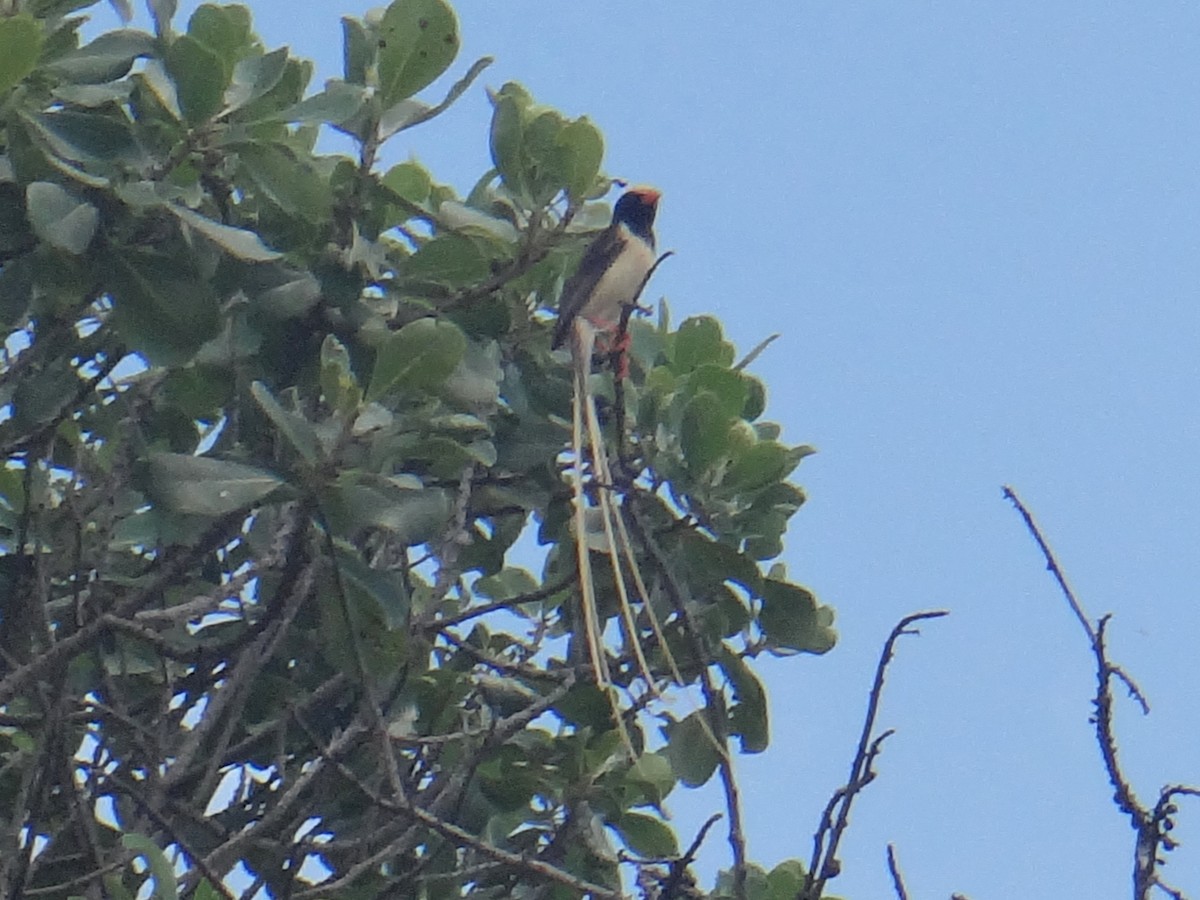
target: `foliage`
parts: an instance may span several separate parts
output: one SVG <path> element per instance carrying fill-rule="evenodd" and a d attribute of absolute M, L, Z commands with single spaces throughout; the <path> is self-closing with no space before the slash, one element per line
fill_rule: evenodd
<path fill-rule="evenodd" d="M 604 370 L 593 376 L 620 473 L 619 493 L 649 597 L 684 682 L 711 690 L 671 688 L 671 670 L 642 605 L 637 624 L 657 684 L 643 684 L 627 650 L 609 648 L 632 758 L 580 649 L 566 449 L 572 412 L 569 365 L 550 349 L 548 315 L 591 230 L 607 221 L 601 135 L 592 123 L 541 107 L 516 83 L 496 90 L 489 141 L 495 165 L 463 199 L 415 160 L 379 170 L 379 149 L 389 137 L 429 120 L 465 91 L 488 62 L 482 59 L 435 105 L 415 98 L 454 64 L 458 22 L 445 0 L 398 0 L 381 13 L 343 21 L 345 75 L 308 94 L 311 64 L 260 44 L 245 7 L 202 5 L 177 32 L 173 0 L 150 0 L 156 33 L 122 27 L 81 43 L 82 0 L 24 0 L 0 21 L 0 312 L 7 337 L 0 375 L 0 798 L 0 887 L 5 895 L 133 897 L 148 877 L 160 897 L 180 895 L 217 896 L 253 882 L 276 896 L 526 896 L 618 891 L 626 859 L 642 881 L 678 877 L 680 841 L 661 815 L 675 783 L 703 784 L 720 768 L 730 739 L 746 753 L 764 750 L 769 734 L 765 693 L 748 659 L 830 649 L 832 613 L 774 563 L 788 521 L 805 497 L 787 478 L 808 449 L 781 443 L 778 426 L 761 420 L 766 396 L 711 318 L 632 323 L 631 376 L 618 384 Z M 797 876 L 786 865 L 718 888 L 773 898 Z M 353 137 L 358 156 L 322 155 L 313 149 L 323 126 Z M 508 558 L 532 527 L 545 560 L 537 575 Z M 614 619 L 618 603 L 604 557 L 594 556 L 601 614 Z M 667 707 L 657 690 L 686 698 Z"/>

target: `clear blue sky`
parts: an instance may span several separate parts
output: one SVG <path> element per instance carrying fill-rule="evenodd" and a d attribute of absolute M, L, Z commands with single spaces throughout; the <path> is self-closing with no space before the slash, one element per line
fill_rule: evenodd
<path fill-rule="evenodd" d="M 741 763 L 752 855 L 766 863 L 809 853 L 812 830 L 829 792 L 844 780 L 879 647 L 895 621 L 908 611 L 946 606 L 954 613 L 900 646 L 880 724 L 897 728 L 853 820 L 835 893 L 859 900 L 892 896 L 884 845 L 894 841 L 913 897 L 1128 898 L 1133 834 L 1114 808 L 1088 721 L 1093 675 L 1087 645 L 999 486 L 1011 482 L 1035 511 L 1092 616 L 1112 611 L 1112 656 L 1137 677 L 1154 707 L 1148 720 L 1122 704 L 1118 720 L 1125 760 L 1145 800 L 1165 781 L 1200 783 L 1200 555 L 1200 115 L 1200 5 L 1180 2 L 742 2 L 645 3 L 628 0 L 457 0 L 465 44 L 455 74 L 480 54 L 498 57 L 485 82 L 523 81 L 541 101 L 595 119 L 608 137 L 607 171 L 664 190 L 658 238 L 678 254 L 658 272 L 650 292 L 667 295 L 677 316 L 713 311 L 745 350 L 772 331 L 784 335 L 756 364 L 787 437 L 821 449 L 797 473 L 812 498 L 795 520 L 786 557 L 792 572 L 837 609 L 841 643 L 828 657 L 790 659 L 767 667 L 773 706 L 773 747 Z M 390 145 L 389 163 L 412 153 L 464 192 L 487 166 L 487 100 L 478 86 L 446 117 Z M 340 16 L 366 7 L 259 0 L 250 4 L 266 40 L 318 60 L 319 79 L 340 73 Z M 1200 802 L 1184 809 L 1166 877 L 1193 896 L 1200 891 Z M 719 799 L 706 792 L 674 800 L 680 828 L 690 833 Z M 725 842 L 712 836 L 706 869 L 723 862 Z"/>

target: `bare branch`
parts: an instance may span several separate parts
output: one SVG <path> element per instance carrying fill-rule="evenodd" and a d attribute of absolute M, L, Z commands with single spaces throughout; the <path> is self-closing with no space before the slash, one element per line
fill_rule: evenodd
<path fill-rule="evenodd" d="M 908 900 L 908 894 L 899 867 L 894 844 L 890 843 L 887 846 L 887 859 L 889 871 L 893 880 L 893 884 L 898 900 Z"/>
<path fill-rule="evenodd" d="M 1178 811 L 1173 801 L 1177 796 L 1200 796 L 1200 789 L 1180 785 L 1163 787 L 1152 811 L 1139 801 L 1131 783 L 1120 767 L 1117 740 L 1113 723 L 1113 680 L 1121 682 L 1145 714 L 1149 714 L 1149 705 L 1141 689 L 1124 670 L 1110 661 L 1107 656 L 1106 633 L 1112 615 L 1105 615 L 1093 626 L 1070 587 L 1050 547 L 1027 508 L 1010 487 L 1004 486 L 1002 495 L 1014 505 L 1043 554 L 1048 568 L 1056 579 L 1072 611 L 1087 633 L 1096 662 L 1096 692 L 1093 702 L 1095 711 L 1092 719 L 1107 774 L 1114 791 L 1114 803 L 1120 811 L 1127 815 L 1136 834 L 1133 879 L 1135 900 L 1147 900 L 1155 886 L 1174 898 L 1183 896 L 1163 882 L 1157 871 L 1165 861 L 1159 854 L 1160 849 L 1167 853 L 1178 845 L 1169 835 L 1174 827 L 1173 815 Z"/>
<path fill-rule="evenodd" d="M 945 609 L 911 614 L 905 617 L 894 627 L 885 644 L 877 666 L 866 715 L 847 782 L 834 793 L 826 807 L 813 840 L 813 852 L 799 900 L 819 900 L 823 893 L 826 882 L 839 874 L 840 864 L 837 855 L 839 845 L 848 825 L 850 809 L 857 794 L 875 778 L 874 763 L 884 742 L 894 731 L 888 730 L 872 738 L 888 667 L 894 655 L 895 645 L 901 636 L 920 634 L 913 626 L 916 622 L 943 617 L 949 614 Z"/>
<path fill-rule="evenodd" d="M 1004 498 L 1010 501 L 1025 521 L 1027 528 L 1036 541 L 1044 556 L 1048 570 L 1053 574 L 1078 621 L 1087 634 L 1091 643 L 1095 646 L 1097 639 L 1097 631 L 1083 611 L 1052 551 L 1030 513 L 1011 487 L 1005 485 L 1002 489 Z"/>

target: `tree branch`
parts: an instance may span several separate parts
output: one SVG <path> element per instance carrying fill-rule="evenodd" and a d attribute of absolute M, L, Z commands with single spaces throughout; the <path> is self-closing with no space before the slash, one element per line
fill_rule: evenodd
<path fill-rule="evenodd" d="M 885 644 L 879 660 L 869 698 L 867 712 L 847 782 L 834 793 L 826 807 L 813 840 L 813 851 L 804 886 L 797 900 L 819 900 L 828 881 L 840 873 L 840 863 L 837 856 L 839 845 L 848 825 L 850 812 L 854 799 L 876 776 L 873 766 L 884 742 L 894 731 L 888 730 L 872 738 L 888 669 L 894 655 L 895 645 L 901 636 L 920 634 L 911 626 L 918 622 L 943 617 L 949 614 L 945 609 L 911 614 L 905 617 L 894 627 Z"/>
<path fill-rule="evenodd" d="M 1114 791 L 1114 803 L 1120 811 L 1127 815 L 1136 834 L 1133 877 L 1135 900 L 1147 900 L 1155 886 L 1174 897 L 1177 893 L 1162 882 L 1157 869 L 1166 861 L 1159 856 L 1159 848 L 1168 853 L 1178 845 L 1169 835 L 1174 826 L 1173 817 L 1177 809 L 1173 801 L 1176 796 L 1200 796 L 1200 789 L 1186 786 L 1167 786 L 1161 789 L 1155 807 L 1151 810 L 1139 801 L 1131 783 L 1120 767 L 1117 740 L 1113 723 L 1113 679 L 1121 682 L 1145 714 L 1149 714 L 1149 705 L 1142 691 L 1127 673 L 1107 658 L 1106 633 L 1112 615 L 1104 615 L 1094 627 L 1070 587 L 1054 554 L 1028 509 L 1010 487 L 1003 486 L 1003 495 L 1020 514 L 1043 555 L 1047 568 L 1054 576 L 1069 606 L 1088 636 L 1096 663 L 1096 692 L 1093 702 L 1095 711 L 1092 720 L 1109 781 Z"/>

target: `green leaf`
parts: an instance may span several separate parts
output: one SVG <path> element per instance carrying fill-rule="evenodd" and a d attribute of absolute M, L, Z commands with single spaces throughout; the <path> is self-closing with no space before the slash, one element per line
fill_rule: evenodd
<path fill-rule="evenodd" d="M 729 368 L 734 358 L 734 347 L 724 340 L 720 324 L 715 318 L 708 316 L 688 318 L 680 326 L 673 339 L 672 367 L 678 374 L 685 374 L 706 363 L 710 363 Z"/>
<path fill-rule="evenodd" d="M 770 647 L 815 653 L 824 653 L 832 647 L 836 637 L 828 621 L 828 612 L 822 615 L 813 593 L 797 585 L 773 579 L 765 579 L 763 586 L 759 622 Z"/>
<path fill-rule="evenodd" d="M 442 385 L 441 394 L 460 408 L 484 415 L 494 410 L 499 401 L 501 383 L 504 374 L 500 364 L 500 348 L 494 341 L 483 342 L 470 342 L 460 362 Z"/>
<path fill-rule="evenodd" d="M 80 381 L 74 370 L 64 362 L 57 360 L 34 375 L 28 375 L 17 382 L 12 398 L 14 419 L 20 424 L 27 427 L 39 425 L 59 418 L 69 405 L 75 401 L 80 389 Z"/>
<path fill-rule="evenodd" d="M 746 492 L 756 490 L 783 479 L 794 466 L 786 447 L 774 441 L 760 441 L 748 447 L 736 455 L 726 473 L 723 486 L 731 491 Z"/>
<path fill-rule="evenodd" d="M 730 732 L 739 737 L 742 751 L 746 753 L 759 753 L 764 751 L 769 743 L 769 709 L 765 690 L 757 677 L 743 659 L 727 646 L 723 644 L 717 659 L 718 663 L 733 687 L 734 702 L 730 710 Z"/>
<path fill-rule="evenodd" d="M 720 752 L 701 718 L 704 714 L 704 710 L 697 710 L 682 720 L 668 726 L 667 756 L 675 773 L 687 787 L 698 787 L 706 783 L 715 771 L 720 759 Z"/>
<path fill-rule="evenodd" d="M 245 509 L 265 499 L 285 483 L 279 477 L 265 470 L 239 463 L 183 454 L 157 453 L 150 456 L 149 465 L 151 496 L 167 508 L 180 513 L 208 516 L 219 516 L 241 509 Z"/>
<path fill-rule="evenodd" d="M 489 275 L 489 263 L 473 240 L 463 235 L 449 233 L 440 235 L 425 243 L 408 261 L 403 273 L 409 278 L 432 281 L 454 285 L 471 283 Z"/>
<path fill-rule="evenodd" d="M 171 21 L 176 13 L 179 0 L 147 0 L 155 25 L 156 34 L 160 37 L 171 35 Z"/>
<path fill-rule="evenodd" d="M 766 389 L 762 380 L 754 376 L 744 376 L 748 389 L 747 401 L 741 413 L 742 418 L 752 421 L 758 418 L 765 411 L 766 403 Z"/>
<path fill-rule="evenodd" d="M 237 145 L 236 150 L 242 166 L 267 197 L 287 213 L 301 215 L 313 222 L 325 221 L 332 215 L 332 194 L 328 180 L 279 144 L 246 143 Z"/>
<path fill-rule="evenodd" d="M 262 382 L 256 381 L 251 384 L 250 391 L 255 400 L 279 431 L 309 465 L 316 464 L 320 456 L 320 444 L 315 431 L 310 423 L 298 414 L 284 409 Z"/>
<path fill-rule="evenodd" d="M 127 120 L 93 112 L 62 110 L 30 115 L 25 118 L 58 157 L 80 164 L 95 163 L 105 164 L 122 163 L 139 167 L 144 161 L 144 155 L 135 140 Z"/>
<path fill-rule="evenodd" d="M 626 774 L 626 780 L 638 788 L 648 802 L 657 806 L 666 798 L 676 785 L 676 780 L 670 761 L 663 751 L 653 753 L 645 753 L 638 757 Z"/>
<path fill-rule="evenodd" d="M 767 900 L 793 900 L 802 892 L 805 882 L 806 870 L 803 862 L 797 859 L 789 859 L 781 862 L 767 874 Z"/>
<path fill-rule="evenodd" d="M 762 577 L 757 564 L 728 543 L 713 541 L 695 530 L 680 536 L 681 553 L 686 566 L 686 576 L 690 583 L 710 589 L 730 581 L 740 584 L 750 593 L 758 593 L 761 587 Z"/>
<path fill-rule="evenodd" d="M 393 0 L 385 12 L 379 27 L 380 39 L 378 66 L 381 99 L 385 109 L 413 95 L 432 82 L 448 68 L 458 52 L 459 42 L 457 21 L 451 6 L 443 0 Z"/>
<path fill-rule="evenodd" d="M 134 86 L 130 80 L 100 84 L 67 84 L 54 87 L 51 92 L 55 98 L 69 104 L 91 108 L 97 108 L 113 103 L 127 103 Z"/>
<path fill-rule="evenodd" d="M 3 94 L 22 81 L 33 71 L 41 51 L 43 38 L 41 29 L 37 22 L 27 12 L 0 19 L 0 94 Z"/>
<path fill-rule="evenodd" d="M 278 84 L 286 71 L 289 55 L 285 47 L 269 53 L 247 57 L 238 61 L 234 67 L 231 82 L 224 96 L 225 111 L 233 112 L 264 96 Z"/>
<path fill-rule="evenodd" d="M 341 125 L 358 115 L 368 100 L 369 94 L 366 88 L 358 85 L 334 80 L 327 83 L 324 91 L 308 97 L 279 114 L 282 121 L 319 124 Z"/>
<path fill-rule="evenodd" d="M 495 167 L 508 190 L 515 195 L 520 196 L 526 193 L 522 152 L 525 117 L 533 99 L 522 86 L 510 81 L 491 97 L 494 108 L 489 137 L 491 156 Z"/>
<path fill-rule="evenodd" d="M 477 595 L 496 601 L 507 601 L 529 594 L 537 590 L 539 586 L 530 572 L 523 568 L 505 568 L 496 574 L 480 578 L 475 584 L 473 590 Z M 520 609 L 514 608 L 513 611 L 519 613 Z"/>
<path fill-rule="evenodd" d="M 274 283 L 252 296 L 256 306 L 268 315 L 279 319 L 297 318 L 303 316 L 316 305 L 322 294 L 321 284 L 310 272 L 287 269 L 280 269 Z"/>
<path fill-rule="evenodd" d="M 644 858 L 665 860 L 678 856 L 679 852 L 677 837 L 671 828 L 659 818 L 645 814 L 633 812 L 626 812 L 610 823 L 630 850 Z"/>
<path fill-rule="evenodd" d="M 154 884 L 152 896 L 156 900 L 177 900 L 178 896 L 175 876 L 173 867 L 163 851 L 147 837 L 139 834 L 124 834 L 121 839 L 122 845 L 142 857 L 150 871 Z"/>
<path fill-rule="evenodd" d="M 320 381 L 324 401 L 329 407 L 349 415 L 358 411 L 362 397 L 362 392 L 352 365 L 350 354 L 344 344 L 332 335 L 327 335 L 321 344 L 320 357 L 321 366 Z M 369 409 L 377 410 L 382 408 L 376 406 Z M 387 410 L 381 410 L 389 416 Z"/>
<path fill-rule="evenodd" d="M 394 390 L 430 389 L 442 383 L 456 368 L 466 352 L 467 342 L 462 332 L 451 323 L 430 318 L 423 318 L 409 324 L 390 336 L 378 350 L 367 396 L 367 400 L 375 400 Z"/>
<path fill-rule="evenodd" d="M 174 82 L 179 105 L 189 123 L 200 124 L 210 119 L 221 109 L 225 92 L 231 78 L 223 59 L 199 41 L 188 35 L 182 35 L 173 42 L 164 60 L 167 71 Z"/>
<path fill-rule="evenodd" d="M 409 604 L 399 573 L 372 569 L 363 562 L 356 549 L 343 541 L 334 541 L 338 591 L 333 584 L 318 592 L 318 605 L 321 624 L 321 653 L 332 663 L 356 681 L 365 672 L 368 678 L 394 675 L 405 663 L 408 655 L 408 634 L 407 623 Z"/>
<path fill-rule="evenodd" d="M 692 471 L 697 474 L 702 473 L 719 460 L 726 452 L 729 446 L 729 432 L 731 421 L 720 399 L 713 392 L 705 391 L 693 397 L 685 406 L 680 427 L 680 441 L 685 460 Z"/>
<path fill-rule="evenodd" d="M 746 866 L 744 882 L 744 895 L 747 900 L 784 900 L 784 898 L 775 898 L 768 893 L 767 875 L 761 866 L 751 863 Z M 735 880 L 732 873 L 728 870 L 721 870 L 718 874 L 716 885 L 711 896 L 713 900 L 730 900 L 743 895 L 734 889 Z M 835 900 L 826 896 L 821 900 Z"/>
<path fill-rule="evenodd" d="M 135 29 L 120 29 L 99 35 L 96 39 L 50 63 L 47 67 L 53 73 L 75 84 L 100 84 L 122 78 L 128 73 L 136 59 L 155 55 L 155 45 L 153 36 L 143 31 Z"/>
<path fill-rule="evenodd" d="M 217 335 L 220 323 L 217 299 L 206 281 L 198 277 L 176 258 L 140 253 L 121 253 L 110 256 L 109 271 L 114 307 L 114 323 L 131 348 L 142 352 L 153 362 L 168 364 L 187 361 L 207 340 Z"/>
<path fill-rule="evenodd" d="M 410 603 L 403 586 L 403 581 L 398 572 L 371 568 L 348 546 L 340 542 L 335 545 L 335 557 L 342 577 L 348 587 L 357 589 L 374 604 L 386 629 L 403 629 L 408 623 Z"/>
<path fill-rule="evenodd" d="M 110 5 L 123 23 L 127 23 L 133 18 L 133 12 L 130 0 L 110 0 Z M 91 5 L 89 1 L 88 5 Z"/>
<path fill-rule="evenodd" d="M 236 258 L 252 262 L 263 262 L 280 258 L 281 254 L 267 247 L 255 232 L 222 224 L 176 204 L 169 204 L 168 209 L 184 223 L 216 244 Z"/>
<path fill-rule="evenodd" d="M 579 728 L 589 727 L 599 732 L 607 732 L 614 729 L 612 707 L 604 692 L 606 689 L 592 683 L 578 682 L 551 708 L 567 722 Z"/>
<path fill-rule="evenodd" d="M 230 72 L 236 62 L 246 54 L 253 42 L 250 11 L 243 5 L 217 5 L 206 3 L 199 6 L 189 19 L 187 36 L 195 40 L 217 55 L 223 61 L 226 72 Z"/>
<path fill-rule="evenodd" d="M 602 134 L 587 117 L 582 117 L 562 127 L 555 139 L 564 152 L 564 186 L 570 198 L 575 201 L 581 201 L 593 188 L 603 159 L 604 147 Z"/>
<path fill-rule="evenodd" d="M 182 122 L 183 118 L 175 85 L 160 59 L 149 59 L 145 65 L 141 73 L 137 76 L 145 86 L 150 96 L 175 120 Z"/>
<path fill-rule="evenodd" d="M 374 57 L 371 39 L 365 27 L 358 20 L 344 16 L 341 20 L 343 32 L 344 77 L 346 81 L 356 85 L 366 85 L 367 71 Z"/>
<path fill-rule="evenodd" d="M 687 379 L 688 388 L 694 395 L 704 391 L 710 391 L 720 400 L 722 410 L 729 419 L 739 418 L 745 406 L 749 391 L 746 377 L 728 367 L 707 363 L 696 367 Z"/>
<path fill-rule="evenodd" d="M 392 484 L 371 482 L 347 477 L 339 481 L 326 495 L 324 503 L 331 525 L 338 534 L 353 538 L 364 528 L 386 529 L 397 544 L 411 546 L 431 540 L 444 530 L 451 515 L 450 499 L 444 490 L 433 488 L 405 488 Z"/>
<path fill-rule="evenodd" d="M 40 181 L 29 184 L 26 190 L 26 202 L 27 214 L 36 234 L 50 245 L 74 255 L 81 255 L 90 245 L 98 224 L 98 210 L 90 203 L 79 201 L 58 184 Z"/>
<path fill-rule="evenodd" d="M 128 890 L 121 881 L 119 876 L 114 874 L 103 876 L 103 881 L 105 892 L 105 896 L 111 898 L 111 900 L 135 900 L 135 894 Z"/>
<path fill-rule="evenodd" d="M 568 168 L 564 147 L 559 143 L 559 136 L 566 123 L 564 117 L 557 111 L 544 109 L 525 125 L 522 138 L 526 182 L 535 205 L 542 205 L 549 202 L 566 184 Z"/>
<path fill-rule="evenodd" d="M 220 417 L 223 405 L 231 398 L 235 382 L 235 373 L 225 367 L 208 365 L 196 365 L 183 368 L 176 368 L 169 371 L 163 382 L 163 391 L 167 401 L 193 420 L 214 421 Z"/>
<path fill-rule="evenodd" d="M 429 198 L 432 185 L 431 176 L 425 167 L 415 162 L 410 161 L 392 166 L 382 178 L 382 183 L 400 197 L 415 204 L 425 203 Z"/>
<path fill-rule="evenodd" d="M 10 260 L 0 268 L 0 322 L 7 328 L 12 328 L 14 322 L 25 314 L 33 297 L 34 276 L 36 269 L 31 256 L 25 256 Z"/>
<path fill-rule="evenodd" d="M 281 115 L 282 111 L 288 109 L 301 101 L 313 69 L 313 63 L 308 60 L 297 59 L 289 56 L 285 61 L 284 68 L 276 84 L 259 97 L 248 101 L 236 111 L 233 118 L 242 123 L 273 121 L 287 121 Z M 231 96 L 227 92 L 226 100 Z M 300 139 L 300 132 L 295 136 Z"/>

